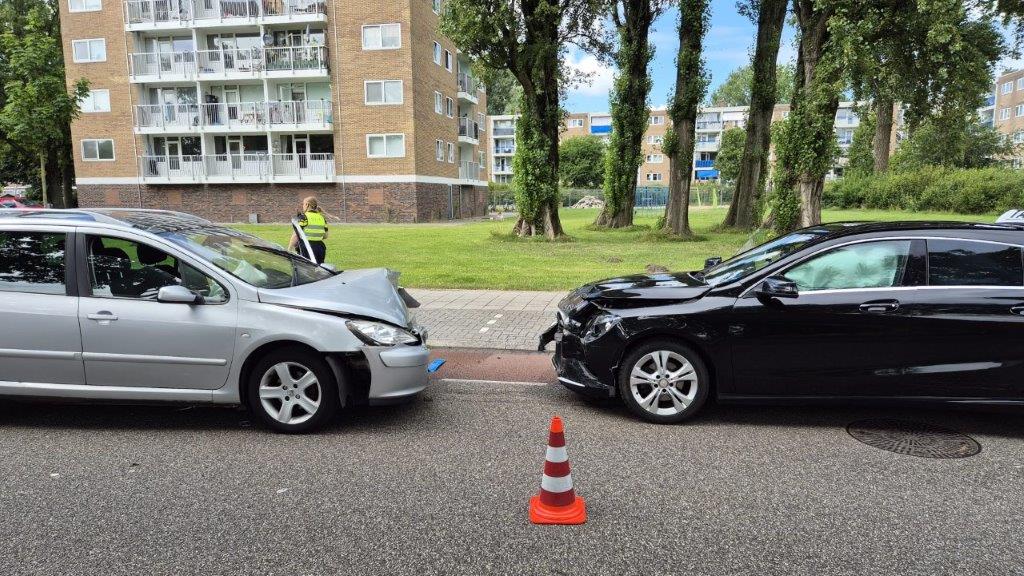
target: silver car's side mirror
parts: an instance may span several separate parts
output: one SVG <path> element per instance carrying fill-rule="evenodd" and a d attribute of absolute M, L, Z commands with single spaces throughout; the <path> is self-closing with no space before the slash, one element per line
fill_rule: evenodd
<path fill-rule="evenodd" d="M 171 285 L 160 288 L 157 295 L 157 302 L 168 303 L 199 304 L 203 303 L 203 297 L 180 285 Z"/>

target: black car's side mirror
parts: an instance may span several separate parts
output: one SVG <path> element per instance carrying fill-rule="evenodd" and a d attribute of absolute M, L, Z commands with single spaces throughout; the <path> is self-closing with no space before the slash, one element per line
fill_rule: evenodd
<path fill-rule="evenodd" d="M 711 257 L 706 259 L 704 263 L 704 270 L 706 270 L 721 263 L 724 260 L 720 257 Z"/>
<path fill-rule="evenodd" d="M 798 298 L 798 288 L 797 284 L 783 277 L 778 276 L 774 276 L 765 279 L 756 291 L 757 296 L 768 298 Z"/>

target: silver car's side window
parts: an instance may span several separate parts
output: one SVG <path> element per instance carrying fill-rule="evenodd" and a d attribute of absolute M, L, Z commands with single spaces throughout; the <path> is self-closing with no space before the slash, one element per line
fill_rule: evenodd
<path fill-rule="evenodd" d="M 823 290 L 878 288 L 901 286 L 910 254 L 911 240 L 894 240 L 889 241 L 866 242 L 838 247 L 824 252 L 794 266 L 785 272 L 784 276 L 797 284 L 799 291 L 808 292 Z"/>
<path fill-rule="evenodd" d="M 227 300 L 227 293 L 219 283 L 176 257 L 149 245 L 121 238 L 97 236 L 88 236 L 87 241 L 90 284 L 93 296 L 155 300 L 160 288 L 167 286 L 181 285 L 204 297 L 207 303 L 220 303 Z"/>
<path fill-rule="evenodd" d="M 64 295 L 66 291 L 65 274 L 66 270 L 65 255 L 66 235 L 62 233 L 21 231 L 0 231 L 0 291 Z"/>

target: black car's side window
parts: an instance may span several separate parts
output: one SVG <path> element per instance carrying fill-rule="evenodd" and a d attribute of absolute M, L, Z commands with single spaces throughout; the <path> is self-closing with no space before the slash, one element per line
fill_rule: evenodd
<path fill-rule="evenodd" d="M 784 276 L 797 284 L 799 290 L 803 292 L 826 290 L 894 287 L 903 285 L 903 279 L 907 269 L 910 256 L 912 242 L 908 240 L 866 242 L 842 246 L 828 250 L 794 266 L 785 272 Z"/>
<path fill-rule="evenodd" d="M 1002 244 L 961 240 L 947 240 L 929 239 L 927 243 L 928 249 L 928 284 L 934 286 L 1024 286 L 1024 265 L 1021 248 Z"/>
<path fill-rule="evenodd" d="M 0 233 L 0 291 L 37 293 L 42 294 L 65 294 L 65 253 L 66 235 L 62 233 L 6 231 Z"/>

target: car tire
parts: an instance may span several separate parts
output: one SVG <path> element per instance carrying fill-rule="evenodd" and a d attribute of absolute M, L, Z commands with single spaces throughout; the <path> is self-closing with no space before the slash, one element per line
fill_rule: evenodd
<path fill-rule="evenodd" d="M 249 375 L 247 385 L 247 401 L 250 412 L 265 426 L 279 432 L 290 433 L 301 433 L 310 432 L 320 428 L 333 419 L 339 407 L 338 384 L 330 367 L 320 355 L 302 348 L 291 347 L 272 351 L 256 363 Z"/>
<path fill-rule="evenodd" d="M 710 378 L 706 366 L 698 354 L 690 347 L 668 339 L 659 339 L 646 342 L 629 351 L 620 365 L 618 380 L 619 393 L 623 402 L 632 413 L 650 422 L 662 424 L 672 424 L 682 422 L 692 417 L 701 410 L 707 399 L 710 387 Z"/>

